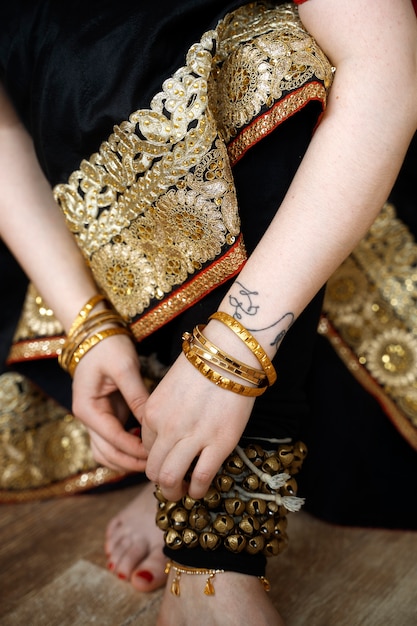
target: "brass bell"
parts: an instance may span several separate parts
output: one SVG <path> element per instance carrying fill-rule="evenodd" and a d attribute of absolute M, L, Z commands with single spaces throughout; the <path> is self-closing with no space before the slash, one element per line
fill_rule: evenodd
<path fill-rule="evenodd" d="M 237 476 L 239 474 L 245 469 L 245 465 L 243 461 L 238 454 L 231 454 L 226 460 L 224 465 L 225 471 Z"/>
<path fill-rule="evenodd" d="M 226 514 L 219 514 L 213 523 L 213 528 L 219 535 L 224 536 L 228 534 L 234 527 L 235 523 L 232 517 Z"/>
<path fill-rule="evenodd" d="M 165 504 L 161 504 L 161 510 L 165 511 L 168 515 L 169 514 L 178 506 L 178 502 L 172 501 L 166 501 L 166 503 Z"/>
<path fill-rule="evenodd" d="M 233 553 L 239 553 L 243 551 L 247 545 L 247 541 L 245 537 L 239 534 L 233 534 L 227 536 L 224 540 L 224 544 L 227 549 Z"/>
<path fill-rule="evenodd" d="M 248 491 L 257 491 L 259 488 L 259 484 L 260 480 L 256 474 L 248 474 L 250 475 L 246 476 L 242 484 L 243 488 L 247 490 Z"/>
<path fill-rule="evenodd" d="M 295 456 L 300 458 L 300 459 L 304 460 L 307 455 L 308 451 L 307 447 L 305 443 L 301 441 L 297 441 L 294 445 L 294 449 L 293 451 Z"/>
<path fill-rule="evenodd" d="M 260 445 L 256 444 L 250 444 L 244 451 L 249 460 L 257 467 L 261 466 L 264 459 L 265 453 L 263 449 Z"/>
<path fill-rule="evenodd" d="M 220 537 L 214 533 L 209 531 L 205 531 L 200 534 L 199 539 L 200 546 L 204 549 L 208 550 L 212 550 L 216 549 L 220 541 Z"/>
<path fill-rule="evenodd" d="M 188 524 L 188 517 L 189 513 L 185 508 L 181 507 L 176 507 L 171 513 L 171 523 L 174 528 L 178 530 L 185 528 Z"/>
<path fill-rule="evenodd" d="M 286 542 L 277 538 L 272 538 L 267 540 L 262 552 L 266 557 L 270 557 L 275 556 L 282 552 L 286 546 Z"/>
<path fill-rule="evenodd" d="M 192 509 L 189 515 L 189 523 L 192 528 L 198 531 L 200 531 L 207 527 L 211 522 L 211 518 L 206 508 L 202 506 L 197 506 Z"/>
<path fill-rule="evenodd" d="M 260 532 L 265 538 L 269 538 L 270 537 L 274 534 L 275 530 L 275 523 L 274 519 L 270 518 L 268 518 L 261 524 L 260 528 Z"/>
<path fill-rule="evenodd" d="M 249 515 L 255 515 L 259 516 L 265 514 L 267 509 L 267 505 L 266 501 L 260 498 L 251 498 L 246 504 L 246 510 Z"/>
<path fill-rule="evenodd" d="M 209 509 L 213 509 L 218 507 L 221 501 L 221 496 L 219 492 L 215 487 L 211 486 L 210 486 L 204 498 L 204 503 Z"/>
<path fill-rule="evenodd" d="M 278 456 L 283 466 L 284 467 L 288 467 L 293 462 L 294 458 L 293 447 L 289 445 L 281 445 L 278 451 Z"/>
<path fill-rule="evenodd" d="M 276 502 L 270 501 L 268 502 L 267 503 L 267 511 L 266 511 L 268 515 L 273 516 L 277 515 L 279 512 L 280 507 L 279 506 Z"/>
<path fill-rule="evenodd" d="M 230 515 L 240 516 L 245 510 L 245 502 L 237 497 L 233 498 L 228 498 L 224 500 L 224 507 L 227 513 Z"/>
<path fill-rule="evenodd" d="M 166 503 L 167 501 L 165 497 L 164 497 L 160 488 L 159 485 L 156 485 L 154 493 L 154 495 L 159 502 Z"/>
<path fill-rule="evenodd" d="M 251 537 L 259 531 L 260 525 L 259 521 L 253 516 L 243 516 L 238 525 L 240 530 L 247 536 Z"/>
<path fill-rule="evenodd" d="M 200 501 L 198 500 L 193 499 L 189 494 L 187 494 L 183 497 L 182 502 L 183 505 L 186 510 L 190 511 L 195 505 L 200 503 Z"/>
<path fill-rule="evenodd" d="M 273 475 L 277 473 L 281 468 L 281 464 L 280 461 L 277 456 L 273 454 L 265 459 L 262 465 L 262 470 L 267 473 Z"/>
<path fill-rule="evenodd" d="M 298 486 L 296 481 L 295 478 L 289 478 L 291 479 L 287 480 L 282 488 L 282 492 L 281 492 L 283 496 L 295 496 L 297 492 Z"/>
<path fill-rule="evenodd" d="M 264 482 L 261 482 L 260 487 L 260 492 L 266 494 L 273 494 L 277 491 L 276 490 L 269 486 L 268 483 Z"/>
<path fill-rule="evenodd" d="M 177 531 L 171 528 L 165 533 L 165 542 L 167 546 L 168 547 L 175 550 L 180 548 L 183 546 L 183 542 L 181 534 Z"/>
<path fill-rule="evenodd" d="M 259 535 L 250 538 L 247 543 L 246 550 L 249 554 L 256 554 L 260 552 L 264 549 L 265 543 L 265 541 L 263 537 Z"/>
<path fill-rule="evenodd" d="M 199 538 L 198 533 L 194 530 L 190 528 L 187 528 L 183 530 L 182 534 L 182 538 L 185 546 L 191 548 L 197 546 L 199 542 Z"/>
<path fill-rule="evenodd" d="M 225 493 L 229 492 L 233 487 L 234 485 L 234 481 L 232 477 L 225 474 L 220 474 L 215 477 L 214 483 L 216 487 L 221 491 L 219 492 Z"/>
<path fill-rule="evenodd" d="M 156 524 L 160 529 L 166 531 L 169 526 L 169 516 L 163 511 L 157 513 L 156 518 Z"/>

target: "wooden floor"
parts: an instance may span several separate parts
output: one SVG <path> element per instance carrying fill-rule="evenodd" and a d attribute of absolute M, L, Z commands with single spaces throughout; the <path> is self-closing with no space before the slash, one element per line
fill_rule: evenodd
<path fill-rule="evenodd" d="M 107 521 L 137 492 L 137 487 L 128 486 L 105 493 L 79 495 L 63 499 L 12 505 L 0 505 L 0 625 L 5 626 L 81 626 L 89 624 L 100 626 L 151 626 L 155 624 L 161 592 L 146 595 L 135 592 L 128 584 L 116 578 L 106 570 L 103 552 L 103 539 Z M 272 584 L 272 598 L 289 626 L 417 626 L 417 533 L 331 526 L 302 512 L 289 516 L 290 546 L 286 552 L 269 564 L 268 574 Z"/>

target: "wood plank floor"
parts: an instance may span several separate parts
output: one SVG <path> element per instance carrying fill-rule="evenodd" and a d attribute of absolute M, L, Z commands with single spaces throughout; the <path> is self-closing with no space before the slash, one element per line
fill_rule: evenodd
<path fill-rule="evenodd" d="M 136 592 L 126 583 L 116 578 L 106 570 L 103 549 L 103 539 L 107 521 L 136 494 L 138 487 L 130 486 L 103 493 L 78 495 L 68 498 L 12 505 L 0 504 L 0 626 L 83 626 L 91 623 L 100 626 L 154 626 L 162 591 L 147 595 Z M 290 546 L 286 552 L 269 564 L 268 574 L 272 584 L 272 598 L 289 626 L 417 626 L 417 533 L 332 526 L 302 512 L 289 516 Z"/>

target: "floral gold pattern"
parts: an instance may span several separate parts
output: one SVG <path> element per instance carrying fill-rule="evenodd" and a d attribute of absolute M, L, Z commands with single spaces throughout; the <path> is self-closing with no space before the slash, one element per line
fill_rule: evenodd
<path fill-rule="evenodd" d="M 2 491 L 11 491 L 16 495 L 26 490 L 44 488 L 73 476 L 95 470 L 97 466 L 92 457 L 89 445 L 89 438 L 85 427 L 62 407 L 48 397 L 24 376 L 15 372 L 8 372 L 0 376 L 0 501 L 3 501 Z"/>
<path fill-rule="evenodd" d="M 378 399 L 390 418 L 413 447 L 417 447 L 417 246 L 409 230 L 397 217 L 393 205 L 386 203 L 368 233 L 328 282 L 319 332 L 329 338 L 339 355 L 358 379 Z"/>
<path fill-rule="evenodd" d="M 311 100 L 318 99 L 325 106 L 327 91 L 332 83 L 334 70 L 318 45 L 303 27 L 294 4 L 285 4 L 278 7 L 270 2 L 248 4 L 226 16 L 218 27 L 219 39 L 209 85 L 209 101 L 220 130 L 228 146 L 230 156 L 234 138 L 238 137 L 237 144 L 233 146 L 231 159 L 233 163 L 252 145 Z"/>
<path fill-rule="evenodd" d="M 256 142 L 312 99 L 319 99 L 324 107 L 333 68 L 303 27 L 293 4 L 277 6 L 267 1 L 249 4 L 228 15 L 215 30 L 209 31 L 188 52 L 185 65 L 163 83 L 161 91 L 153 98 L 149 109 L 140 109 L 115 127 L 112 134 L 88 160 L 84 160 L 66 183 L 55 186 L 54 194 L 70 228 L 89 263 L 97 283 L 124 319 L 133 325 L 137 339 L 144 337 L 139 331 L 141 317 L 164 310 L 165 315 L 159 317 L 160 326 L 184 309 L 184 304 L 178 296 L 180 290 L 189 297 L 192 290 L 194 299 L 187 302 L 189 306 L 217 285 L 239 272 L 246 258 L 240 227 L 236 195 L 231 168 L 227 144 L 236 139 L 234 154 Z M 262 115 L 263 121 L 247 128 Z M 215 264 L 216 272 L 208 271 Z M 199 273 L 203 278 L 194 280 Z"/>

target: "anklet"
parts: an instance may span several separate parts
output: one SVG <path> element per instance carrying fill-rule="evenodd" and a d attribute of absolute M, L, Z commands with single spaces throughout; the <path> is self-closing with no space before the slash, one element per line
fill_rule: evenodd
<path fill-rule="evenodd" d="M 222 569 L 213 569 L 197 568 L 180 565 L 171 560 L 167 562 L 165 569 L 165 573 L 168 574 L 172 568 L 175 572 L 171 587 L 171 593 L 176 596 L 180 596 L 180 579 L 182 574 L 191 575 L 200 575 L 207 576 L 204 592 L 205 595 L 215 595 L 215 591 L 213 583 L 216 574 L 223 573 L 226 571 Z M 270 591 L 270 584 L 267 578 L 263 576 L 259 576 L 258 578 L 266 591 Z"/>

